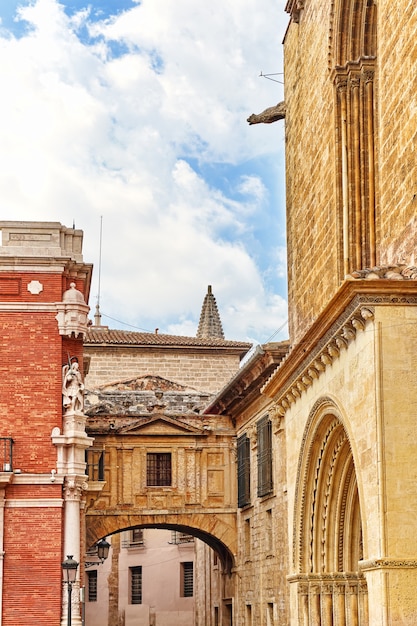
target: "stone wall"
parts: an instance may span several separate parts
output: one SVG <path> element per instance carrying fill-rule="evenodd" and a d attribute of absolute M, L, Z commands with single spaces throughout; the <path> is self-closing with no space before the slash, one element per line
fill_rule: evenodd
<path fill-rule="evenodd" d="M 289 323 L 291 340 L 297 339 L 314 319 L 336 290 L 340 276 L 338 261 L 340 244 L 337 231 L 337 215 L 335 209 L 335 141 L 333 102 L 333 88 L 327 67 L 329 15 L 330 2 L 307 2 L 299 24 L 291 24 L 284 41 L 286 121 L 286 177 L 289 305 Z"/>
<path fill-rule="evenodd" d="M 153 350 L 145 348 L 117 347 L 108 346 L 104 349 L 93 346 L 85 346 L 84 355 L 90 359 L 89 370 L 85 380 L 86 388 L 93 390 L 118 381 L 125 381 L 144 376 L 153 375 L 175 382 L 192 389 L 214 393 L 227 383 L 231 377 L 238 369 L 240 360 L 238 354 L 218 352 L 214 349 L 201 352 L 178 348 L 174 350 L 166 347 L 158 350 Z"/>
<path fill-rule="evenodd" d="M 417 85 L 417 74 L 415 70 L 417 63 L 417 13 L 415 3 L 407 0 L 397 1 L 386 0 L 378 3 L 378 60 L 381 70 L 378 77 L 380 98 L 378 104 L 380 212 L 381 263 L 405 262 L 416 264 L 416 236 L 417 190 L 416 181 L 417 159 L 416 101 Z"/>
<path fill-rule="evenodd" d="M 383 264 L 415 264 L 417 194 L 414 174 L 417 168 L 415 110 L 417 46 L 416 41 L 417 18 L 414 4 L 408 0 L 399 1 L 383 0 L 377 3 L 312 0 L 297 4 L 297 22 L 292 20 L 284 41 L 285 64 L 287 217 L 290 334 L 293 342 L 298 340 L 335 293 L 346 275 L 353 270 Z"/>

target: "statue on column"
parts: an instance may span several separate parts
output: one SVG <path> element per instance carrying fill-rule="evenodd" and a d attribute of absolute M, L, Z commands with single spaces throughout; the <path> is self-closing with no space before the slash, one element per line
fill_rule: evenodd
<path fill-rule="evenodd" d="M 82 412 L 84 405 L 84 387 L 77 357 L 71 357 L 66 365 L 63 366 L 63 383 L 62 388 L 63 402 L 63 406 L 67 413 L 72 412 Z"/>

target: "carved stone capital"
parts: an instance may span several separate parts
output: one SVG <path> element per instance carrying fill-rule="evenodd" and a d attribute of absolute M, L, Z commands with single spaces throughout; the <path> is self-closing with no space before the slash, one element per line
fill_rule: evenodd
<path fill-rule="evenodd" d="M 87 490 L 88 484 L 84 478 L 86 477 L 76 476 L 74 477 L 66 477 L 64 485 L 64 499 L 67 501 L 80 501 L 83 491 Z"/>

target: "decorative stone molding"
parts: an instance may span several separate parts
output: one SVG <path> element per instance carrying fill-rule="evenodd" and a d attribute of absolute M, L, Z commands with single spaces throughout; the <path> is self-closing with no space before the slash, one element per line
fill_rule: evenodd
<path fill-rule="evenodd" d="M 307 389 L 312 385 L 314 380 L 319 378 L 324 371 L 336 360 L 339 358 L 342 351 L 347 349 L 350 343 L 354 341 L 358 332 L 365 330 L 366 324 L 374 316 L 373 307 L 359 307 L 345 319 L 342 318 L 337 326 L 331 329 L 319 343 L 311 355 L 308 363 L 298 370 L 290 380 L 290 385 L 286 387 L 276 400 L 276 409 L 280 416 L 284 416 L 290 405 L 296 402 Z"/>
<path fill-rule="evenodd" d="M 417 267 L 404 265 L 387 265 L 383 266 L 370 268 L 365 268 L 361 270 L 356 270 L 349 274 L 344 278 L 347 280 L 376 280 L 380 279 L 397 280 L 417 280 Z"/>
<path fill-rule="evenodd" d="M 408 568 L 413 569 L 417 568 L 417 560 L 413 559 L 396 559 L 383 558 L 379 559 L 372 559 L 361 561 L 359 563 L 359 567 L 361 572 L 365 572 L 374 570 L 389 569 L 403 569 Z"/>
<path fill-rule="evenodd" d="M 87 331 L 88 318 L 87 318 L 90 307 L 85 303 L 83 295 L 76 287 L 75 283 L 71 283 L 70 289 L 64 292 L 62 302 L 56 304 L 57 313 L 56 317 L 58 324 L 59 333 L 61 336 L 76 337 L 80 336 L 84 337 Z"/>
<path fill-rule="evenodd" d="M 27 284 L 27 289 L 32 295 L 39 295 L 43 290 L 43 284 L 41 283 L 37 280 L 33 280 Z"/>
<path fill-rule="evenodd" d="M 305 0 L 288 0 L 285 9 L 285 11 L 291 15 L 291 19 L 296 23 L 299 23 L 301 11 L 304 9 Z"/>

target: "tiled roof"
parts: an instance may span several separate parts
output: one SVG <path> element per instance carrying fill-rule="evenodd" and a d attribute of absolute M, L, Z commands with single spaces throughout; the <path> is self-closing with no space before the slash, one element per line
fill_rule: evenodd
<path fill-rule="evenodd" d="M 216 348 L 236 348 L 245 352 L 250 349 L 251 345 L 250 343 L 239 341 L 233 341 L 216 338 L 199 338 L 173 335 L 119 330 L 114 330 L 103 327 L 89 327 L 84 340 L 84 346 L 95 345 L 120 345 L 143 346 L 189 347 Z"/>

